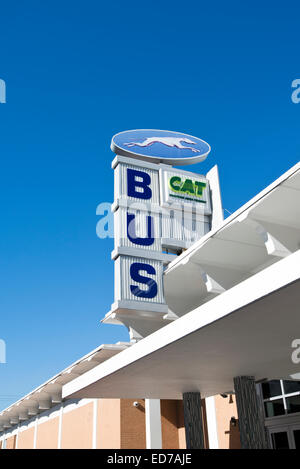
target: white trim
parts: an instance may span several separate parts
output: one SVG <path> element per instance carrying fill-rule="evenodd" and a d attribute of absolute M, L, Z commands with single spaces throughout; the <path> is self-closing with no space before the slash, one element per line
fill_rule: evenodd
<path fill-rule="evenodd" d="M 97 442 L 98 418 L 98 399 L 94 399 L 93 414 L 93 436 L 92 449 L 97 449 Z"/>
<path fill-rule="evenodd" d="M 217 424 L 216 412 L 215 403 L 215 398 L 216 397 L 212 396 L 205 399 L 206 413 L 207 426 L 208 434 L 209 445 L 209 449 L 219 449 L 218 433 Z"/>
<path fill-rule="evenodd" d="M 81 399 L 71 399 L 65 402 L 64 405 L 64 413 L 67 413 L 77 409 L 90 403 L 93 402 L 93 399 L 87 399 L 83 398 Z"/>
<path fill-rule="evenodd" d="M 62 439 L 62 433 L 63 419 L 64 407 L 64 403 L 62 403 L 60 407 L 59 414 L 58 432 L 58 439 L 57 448 L 60 449 L 61 449 Z"/>
<path fill-rule="evenodd" d="M 146 449 L 162 449 L 162 440 L 161 417 L 161 408 L 159 399 L 145 399 L 145 413 L 146 435 Z"/>
<path fill-rule="evenodd" d="M 116 260 L 118 256 L 123 255 L 121 256 L 139 257 L 137 258 L 156 260 L 162 261 L 165 265 L 173 261 L 176 255 L 169 254 L 163 253 L 165 252 L 143 250 L 143 251 L 139 248 L 123 246 L 119 246 L 111 252 L 111 259 Z"/>
<path fill-rule="evenodd" d="M 156 129 L 133 129 L 131 130 L 123 131 L 116 134 L 112 137 L 111 146 L 111 150 L 118 155 L 133 159 L 137 159 L 140 161 L 144 161 L 153 163 L 169 165 L 182 166 L 189 165 L 202 162 L 206 159 L 211 150 L 210 145 L 204 140 L 194 136 L 180 132 L 166 130 Z M 198 143 L 199 141 L 203 143 L 208 147 L 206 152 L 196 156 L 183 156 L 179 158 L 173 158 L 170 156 L 158 156 L 146 155 L 142 153 L 133 152 L 122 147 L 115 143 L 115 139 L 118 135 L 130 132 L 137 132 L 137 134 L 143 132 L 160 132 L 163 136 L 165 133 L 169 133 L 191 138 L 198 141 L 193 143 Z"/>
<path fill-rule="evenodd" d="M 36 449 L 37 444 L 37 440 L 38 424 L 39 417 L 38 414 L 35 418 L 34 427 L 34 434 L 33 449 Z"/>
<path fill-rule="evenodd" d="M 224 220 L 224 216 L 223 212 L 221 195 L 219 178 L 218 167 L 216 164 L 206 175 L 206 177 L 209 182 L 211 197 L 211 230 L 218 228 L 222 224 Z"/>
<path fill-rule="evenodd" d="M 19 431 L 20 425 L 19 423 L 18 425 L 16 434 L 15 449 L 18 449 Z"/>

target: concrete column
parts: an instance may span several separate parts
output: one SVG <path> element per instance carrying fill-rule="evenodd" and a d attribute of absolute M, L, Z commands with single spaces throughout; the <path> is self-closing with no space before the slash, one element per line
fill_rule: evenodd
<path fill-rule="evenodd" d="M 219 449 L 218 434 L 217 419 L 216 415 L 215 398 L 216 397 L 212 396 L 205 399 L 206 409 L 207 430 L 208 436 L 209 449 Z"/>
<path fill-rule="evenodd" d="M 204 449 L 204 440 L 203 427 L 201 405 L 201 396 L 199 392 L 187 392 L 183 394 L 184 420 L 186 436 L 186 441 L 187 449 Z"/>
<path fill-rule="evenodd" d="M 36 449 L 37 444 L 37 440 L 38 424 L 38 418 L 39 420 L 38 414 L 35 419 L 34 426 L 34 434 L 33 449 Z"/>
<path fill-rule="evenodd" d="M 162 439 L 161 418 L 160 399 L 145 399 L 145 408 L 146 430 L 146 449 L 162 449 Z"/>
<path fill-rule="evenodd" d="M 250 376 L 240 376 L 234 378 L 234 384 L 239 422 L 239 426 L 242 449 L 267 449 L 268 447 L 264 422 L 264 417 L 259 404 L 254 377 Z"/>
<path fill-rule="evenodd" d="M 18 449 L 18 443 L 19 435 L 20 423 L 19 423 L 17 428 L 16 439 L 15 445 L 15 449 Z"/>
<path fill-rule="evenodd" d="M 58 431 L 58 440 L 57 449 L 61 449 L 62 438 L 62 434 L 63 418 L 64 407 L 64 403 L 62 402 L 60 405 L 59 414 Z"/>
<path fill-rule="evenodd" d="M 93 449 L 97 449 L 97 441 L 98 423 L 98 399 L 94 399 L 93 408 L 93 440 L 92 447 Z"/>

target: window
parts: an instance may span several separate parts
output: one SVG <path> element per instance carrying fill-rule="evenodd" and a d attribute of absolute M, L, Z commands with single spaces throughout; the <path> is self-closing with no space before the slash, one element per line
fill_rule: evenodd
<path fill-rule="evenodd" d="M 262 393 L 266 418 L 295 413 L 300 413 L 300 381 L 274 380 L 269 381 L 261 384 Z"/>
<path fill-rule="evenodd" d="M 271 380 L 273 381 L 270 381 L 263 383 L 262 384 L 263 397 L 267 399 L 272 397 L 281 395 L 282 394 L 281 390 L 281 386 L 280 381 L 275 380 Z"/>

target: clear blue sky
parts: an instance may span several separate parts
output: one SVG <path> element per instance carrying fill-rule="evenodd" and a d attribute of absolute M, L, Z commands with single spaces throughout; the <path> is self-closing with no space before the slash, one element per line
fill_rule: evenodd
<path fill-rule="evenodd" d="M 212 146 L 212 152 L 207 161 L 192 168 L 205 174 L 215 163 L 219 165 L 224 208 L 233 212 L 300 159 L 300 106 L 291 102 L 291 81 L 300 77 L 299 56 L 299 2 L 249 1 L 130 1 L 19 1 L 1 3 L 1 34 L 0 77 L 7 82 L 7 104 L 0 104 L 1 203 L 0 268 L 0 337 L 7 343 L 7 364 L 0 364 L 0 408 L 5 407 L 98 345 L 127 339 L 127 331 L 121 327 L 100 325 L 99 321 L 110 308 L 113 298 L 113 263 L 110 259 L 113 241 L 96 238 L 96 207 L 100 202 L 113 200 L 113 172 L 110 166 L 113 156 L 109 147 L 112 134 L 132 128 L 157 128 L 181 131 L 203 138 Z"/>

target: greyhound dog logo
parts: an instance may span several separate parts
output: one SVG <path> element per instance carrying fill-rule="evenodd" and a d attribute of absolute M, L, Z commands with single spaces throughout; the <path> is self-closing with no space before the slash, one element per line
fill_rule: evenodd
<path fill-rule="evenodd" d="M 156 143 L 160 143 L 169 147 L 172 147 L 180 149 L 188 149 L 195 153 L 200 153 L 200 150 L 194 148 L 189 146 L 184 146 L 181 142 L 194 145 L 197 143 L 185 137 L 178 137 L 180 138 L 172 137 L 148 137 L 150 138 L 146 138 L 143 142 L 131 142 L 123 144 L 129 147 L 137 146 L 142 147 L 148 147 Z"/>

